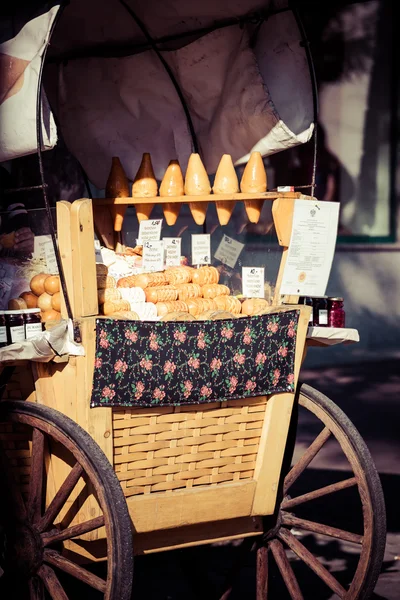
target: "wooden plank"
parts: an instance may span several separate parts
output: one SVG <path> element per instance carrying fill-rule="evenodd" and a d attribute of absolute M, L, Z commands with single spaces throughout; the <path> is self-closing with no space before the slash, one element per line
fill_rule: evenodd
<path fill-rule="evenodd" d="M 93 198 L 94 202 L 98 205 L 111 205 L 120 204 L 124 205 L 145 204 L 181 203 L 202 202 L 232 201 L 233 202 L 260 199 L 273 201 L 279 198 L 299 198 L 303 196 L 297 192 L 279 192 L 246 193 L 238 192 L 240 193 L 222 194 L 215 195 L 213 194 L 195 196 L 191 195 L 187 195 L 164 198 L 159 196 L 146 198 L 120 197 L 121 198 Z"/>
<path fill-rule="evenodd" d="M 73 285 L 74 281 L 73 274 L 72 253 L 71 234 L 71 203 L 66 201 L 59 201 L 56 205 L 57 229 L 57 238 L 59 251 L 62 264 L 71 308 L 73 315 L 75 314 L 74 307 L 74 290 Z M 63 318 L 68 318 L 63 292 L 61 288 L 62 303 L 61 304 L 61 314 Z"/>
<path fill-rule="evenodd" d="M 152 494 L 130 497 L 127 501 L 135 533 L 141 533 L 186 526 L 209 522 L 211 515 L 222 520 L 250 516 L 256 484 L 254 481 L 243 482 L 179 491 L 169 494 Z"/>
<path fill-rule="evenodd" d="M 257 483 L 252 510 L 252 515 L 268 515 L 274 512 L 283 458 L 294 400 L 294 393 L 274 394 L 268 399 L 254 474 L 254 478 Z M 305 306 L 299 306 L 300 312 L 296 342 L 294 383 L 296 388 L 300 369 L 311 307 Z"/>
<path fill-rule="evenodd" d="M 82 199 L 74 201 L 71 207 L 71 235 L 73 274 L 74 282 L 74 306 L 75 310 L 74 314 L 75 318 L 86 316 L 98 315 L 97 284 L 94 243 L 94 231 L 92 207 L 92 201 L 87 199 Z"/>
<path fill-rule="evenodd" d="M 246 517 L 235 519 L 204 523 L 196 525 L 174 529 L 161 530 L 148 533 L 138 534 L 134 536 L 134 551 L 136 555 L 142 554 L 146 554 L 190 547 L 255 536 L 263 534 L 262 518 L 250 518 Z"/>

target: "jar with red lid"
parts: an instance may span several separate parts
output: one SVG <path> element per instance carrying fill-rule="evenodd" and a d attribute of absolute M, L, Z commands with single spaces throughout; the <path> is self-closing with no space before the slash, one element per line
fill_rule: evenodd
<path fill-rule="evenodd" d="M 344 301 L 342 297 L 329 297 L 328 300 L 328 321 L 329 327 L 341 328 L 345 328 L 345 318 Z"/>

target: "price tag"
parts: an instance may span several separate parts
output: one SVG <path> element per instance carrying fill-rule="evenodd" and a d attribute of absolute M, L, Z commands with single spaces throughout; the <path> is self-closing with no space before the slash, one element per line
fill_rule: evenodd
<path fill-rule="evenodd" d="M 164 244 L 162 240 L 160 241 L 148 241 L 144 242 L 143 247 L 143 262 L 142 264 L 144 272 L 149 272 L 162 271 L 164 268 Z"/>
<path fill-rule="evenodd" d="M 241 243 L 226 235 L 223 235 L 222 239 L 215 253 L 214 257 L 231 268 L 234 268 L 240 254 L 244 247 L 244 244 Z"/>
<path fill-rule="evenodd" d="M 101 251 L 101 247 L 99 239 L 94 241 L 95 255 L 95 259 L 96 263 L 104 263 Z"/>
<path fill-rule="evenodd" d="M 192 234 L 192 265 L 196 265 L 209 264 L 211 261 L 211 255 L 210 234 Z"/>
<path fill-rule="evenodd" d="M 142 245 L 146 241 L 159 241 L 161 234 L 161 230 L 163 219 L 156 219 L 154 220 L 144 220 L 140 222 L 139 228 L 138 241 L 137 239 L 138 245 Z"/>
<path fill-rule="evenodd" d="M 181 238 L 163 238 L 165 255 L 165 261 L 166 267 L 176 266 L 180 266 L 181 248 Z"/>
<path fill-rule="evenodd" d="M 57 274 L 59 273 L 55 254 L 53 245 L 52 240 L 48 241 L 47 241 L 44 247 L 45 252 L 45 256 L 47 267 L 48 272 L 53 275 L 53 274 Z"/>
<path fill-rule="evenodd" d="M 244 297 L 251 298 L 265 298 L 264 281 L 264 268 L 242 267 L 242 292 Z"/>

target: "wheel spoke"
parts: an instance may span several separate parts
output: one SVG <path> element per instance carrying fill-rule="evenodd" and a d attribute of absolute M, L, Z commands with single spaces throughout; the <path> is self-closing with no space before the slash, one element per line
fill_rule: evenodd
<path fill-rule="evenodd" d="M 278 537 L 287 544 L 289 548 L 315 572 L 318 577 L 324 581 L 329 588 L 341 598 L 344 598 L 346 591 L 336 579 L 329 572 L 311 553 L 310 551 L 287 530 L 281 528 L 278 533 Z"/>
<path fill-rule="evenodd" d="M 39 570 L 38 573 L 42 580 L 44 584 L 52 599 L 53 600 L 68 600 L 68 597 L 63 588 L 60 582 L 53 569 L 46 565 L 42 565 Z"/>
<path fill-rule="evenodd" d="M 363 536 L 333 527 L 300 518 L 288 513 L 282 513 L 282 523 L 285 525 L 290 526 L 320 534 L 361 545 L 363 541 Z"/>
<path fill-rule="evenodd" d="M 268 596 L 268 548 L 262 545 L 257 551 L 257 570 L 256 593 L 256 600 L 266 600 Z"/>
<path fill-rule="evenodd" d="M 272 540 L 269 544 L 269 548 L 270 548 L 278 567 L 282 577 L 292 599 L 293 600 L 304 600 L 298 583 L 283 546 L 279 540 Z"/>
<path fill-rule="evenodd" d="M 51 502 L 44 515 L 37 524 L 37 528 L 39 532 L 43 532 L 45 530 L 53 523 L 73 490 L 79 479 L 83 473 L 83 469 L 79 463 L 76 463 L 58 491 Z"/>
<path fill-rule="evenodd" d="M 330 494 L 335 493 L 341 490 L 357 485 L 357 479 L 354 477 L 348 479 L 326 486 L 305 494 L 292 498 L 283 500 L 281 507 L 284 511 L 292 508 L 296 506 L 307 502 L 324 496 Z"/>
<path fill-rule="evenodd" d="M 44 590 L 42 582 L 38 577 L 34 577 L 29 580 L 29 594 L 30 600 L 44 600 Z"/>
<path fill-rule="evenodd" d="M 49 564 L 58 568 L 95 589 L 104 593 L 106 589 L 106 581 L 95 575 L 56 552 L 47 548 L 44 552 L 44 561 Z"/>
<path fill-rule="evenodd" d="M 105 522 L 104 516 L 100 516 L 88 521 L 59 531 L 47 532 L 42 534 L 42 540 L 45 547 L 56 542 L 67 540 L 89 532 L 99 528 L 103 526 Z"/>
<path fill-rule="evenodd" d="M 3 489 L 7 489 L 6 502 L 4 503 L 8 504 L 8 509 L 17 519 L 22 521 L 26 519 L 26 507 L 18 483 L 13 475 L 11 471 L 12 468 L 7 458 L 5 449 L 0 447 L 0 476 L 2 475 L 1 479 L 5 480 L 6 484 Z"/>
<path fill-rule="evenodd" d="M 32 522 L 36 522 L 41 517 L 42 503 L 43 480 L 44 462 L 44 435 L 39 429 L 33 429 L 32 438 L 32 448 L 31 453 L 32 457 L 31 462 L 31 469 L 29 483 L 29 490 L 27 506 L 27 513 L 28 517 Z"/>
<path fill-rule="evenodd" d="M 315 439 L 297 463 L 285 477 L 284 486 L 285 494 L 288 490 L 303 472 L 321 449 L 329 438 L 331 434 L 330 430 L 326 426 Z"/>

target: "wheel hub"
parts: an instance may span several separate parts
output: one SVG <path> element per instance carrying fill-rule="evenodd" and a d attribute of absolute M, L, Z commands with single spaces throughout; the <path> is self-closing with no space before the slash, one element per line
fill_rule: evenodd
<path fill-rule="evenodd" d="M 39 533 L 29 525 L 25 523 L 15 523 L 13 529 L 5 529 L 3 542 L 4 550 L 4 570 L 15 573 L 20 577 L 30 577 L 35 574 L 43 561 L 43 546 Z"/>

